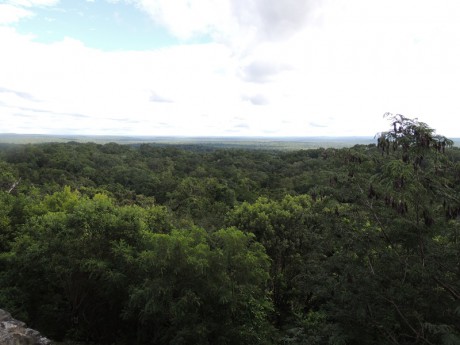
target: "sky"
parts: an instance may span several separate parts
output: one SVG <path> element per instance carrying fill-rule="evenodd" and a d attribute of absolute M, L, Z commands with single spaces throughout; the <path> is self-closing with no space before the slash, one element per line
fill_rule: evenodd
<path fill-rule="evenodd" d="M 460 137 L 460 1 L 456 0 L 75 0 L 0 0 L 0 133 L 153 136 L 371 136 L 390 128 L 389 120 L 382 117 L 387 112 L 417 118 L 447 137 Z"/>

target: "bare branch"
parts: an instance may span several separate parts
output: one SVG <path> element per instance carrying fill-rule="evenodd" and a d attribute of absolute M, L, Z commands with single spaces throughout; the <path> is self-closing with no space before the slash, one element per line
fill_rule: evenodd
<path fill-rule="evenodd" d="M 15 181 L 8 191 L 7 193 L 10 194 L 19 184 L 21 180 L 21 178 L 18 179 L 20 180 Z"/>

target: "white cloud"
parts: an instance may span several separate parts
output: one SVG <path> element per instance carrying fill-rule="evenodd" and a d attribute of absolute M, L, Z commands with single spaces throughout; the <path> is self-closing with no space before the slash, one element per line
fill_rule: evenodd
<path fill-rule="evenodd" d="M 460 105 L 457 100 L 460 89 L 460 1 L 440 0 L 435 7 L 432 1 L 418 0 L 374 2 L 359 0 L 296 1 L 228 0 L 182 0 L 175 2 L 163 0 L 128 0 L 138 5 L 179 37 L 185 39 L 206 34 L 215 43 L 180 45 L 153 51 L 135 52 L 105 52 L 88 48 L 81 42 L 71 38 L 52 44 L 40 44 L 8 27 L 0 27 L 0 46 L 7 47 L 0 56 L 0 133 L 13 128 L 24 131 L 42 127 L 42 131 L 58 132 L 78 127 L 83 135 L 99 133 L 161 135 L 223 135 L 227 134 L 276 135 L 372 135 L 388 126 L 382 115 L 387 111 L 417 117 L 448 136 L 458 136 Z"/>
<path fill-rule="evenodd" d="M 0 30 L 0 42 L 8 42 L 11 49 L 0 56 L 0 71 L 3 89 L 16 90 L 29 94 L 41 101 L 40 108 L 54 114 L 75 113 L 83 114 L 94 117 L 90 130 L 97 134 L 104 127 L 118 123 L 113 120 L 129 117 L 140 120 L 142 124 L 132 125 L 131 130 L 143 134 L 152 134 L 158 123 L 166 121 L 174 127 L 171 134 L 178 130 L 182 135 L 194 131 L 202 131 L 202 124 L 195 119 L 206 112 L 216 116 L 226 112 L 219 109 L 224 105 L 231 103 L 232 99 L 239 100 L 239 94 L 232 84 L 232 74 L 226 68 L 229 64 L 229 52 L 224 46 L 214 44 L 178 47 L 151 52 L 115 52 L 109 53 L 87 48 L 82 43 L 72 39 L 49 45 L 35 43 L 10 30 Z M 37 107 L 21 97 L 12 98 L 13 93 L 0 93 L 0 101 L 9 105 L 9 111 L 16 109 Z M 152 102 L 152 89 L 158 95 L 175 102 Z M 62 121 L 62 126 L 69 126 Z M 8 130 L 4 127 L 0 131 Z"/>
<path fill-rule="evenodd" d="M 303 28 L 308 22 L 308 20 L 313 19 L 319 2 L 315 0 L 287 0 L 283 1 L 273 0 L 230 0 L 235 18 L 244 30 L 251 28 L 256 31 L 258 37 L 264 39 L 277 40 L 285 38 Z"/>
<path fill-rule="evenodd" d="M 304 27 L 307 23 L 317 21 L 319 14 L 319 0 L 286 0 L 281 2 L 277 0 L 178 0 L 174 1 L 162 0 L 124 0 L 129 3 L 135 3 L 140 8 L 148 13 L 153 19 L 166 27 L 173 35 L 185 40 L 198 36 L 206 36 L 232 47 L 236 53 L 243 53 L 261 41 L 285 39 Z M 324 4 L 331 0 L 323 0 Z"/>
<path fill-rule="evenodd" d="M 12 5 L 19 6 L 27 7 L 42 6 L 53 6 L 59 3 L 59 0 L 7 0 L 6 2 Z"/>
<path fill-rule="evenodd" d="M 128 2 L 135 2 L 141 9 L 145 11 L 156 21 L 161 23 L 167 27 L 173 34 L 182 39 L 188 39 L 197 34 L 211 35 L 221 31 L 229 24 L 229 19 L 230 10 L 228 0 L 178 0 L 174 1 L 162 0 L 128 0 Z"/>
<path fill-rule="evenodd" d="M 11 24 L 18 22 L 22 19 L 34 16 L 34 14 L 31 8 L 36 7 L 53 6 L 59 3 L 59 0 L 7 0 L 6 2 L 0 5 L 0 25 Z"/>
<path fill-rule="evenodd" d="M 3 24 L 11 24 L 17 22 L 22 19 L 25 18 L 29 17 L 33 15 L 33 13 L 25 9 L 8 4 L 0 4 L 0 25 Z"/>

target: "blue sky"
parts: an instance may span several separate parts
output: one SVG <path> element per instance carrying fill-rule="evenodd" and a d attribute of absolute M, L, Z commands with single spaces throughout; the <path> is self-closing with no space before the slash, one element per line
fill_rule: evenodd
<path fill-rule="evenodd" d="M 152 20 L 147 13 L 138 7 L 122 1 L 117 2 L 97 1 L 83 1 L 67 0 L 58 2 L 53 6 L 36 7 L 33 11 L 34 15 L 19 22 L 15 26 L 19 34 L 32 34 L 37 37 L 33 41 L 47 44 L 63 40 L 67 37 L 71 37 L 84 43 L 86 47 L 110 51 L 137 50 L 148 50 L 166 47 L 182 43 L 176 37 L 170 34 L 166 28 Z"/>
<path fill-rule="evenodd" d="M 0 132 L 11 133 L 222 136 L 371 136 L 389 127 L 382 115 L 386 112 L 400 113 L 427 123 L 440 133 L 453 137 L 460 137 L 460 104 L 457 100 L 460 92 L 460 2 L 453 0 L 282 0 L 0 0 Z"/>

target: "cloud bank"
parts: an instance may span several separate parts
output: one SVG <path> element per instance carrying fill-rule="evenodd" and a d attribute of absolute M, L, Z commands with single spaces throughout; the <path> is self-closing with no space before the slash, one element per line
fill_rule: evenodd
<path fill-rule="evenodd" d="M 17 131 L 57 133 L 76 127 L 83 134 L 195 135 L 224 135 L 230 133 L 248 135 L 373 135 L 387 126 L 381 115 L 387 111 L 401 113 L 428 123 L 443 134 L 458 136 L 460 106 L 456 100 L 460 90 L 460 3 L 454 0 L 439 0 L 434 7 L 433 1 L 419 0 L 373 2 L 362 0 L 339 1 L 335 0 L 176 0 L 131 0 L 107 1 L 106 8 L 116 10 L 119 3 L 135 7 L 155 24 L 167 29 L 176 39 L 176 43 L 164 48 L 139 51 L 107 51 L 89 48 L 84 41 L 70 37 L 48 44 L 38 43 L 33 36 L 19 33 L 15 26 L 37 14 L 36 10 L 64 6 L 62 2 L 48 0 L 34 1 L 16 0 L 0 4 L 0 45 L 5 48 L 0 56 L 0 132 Z"/>

